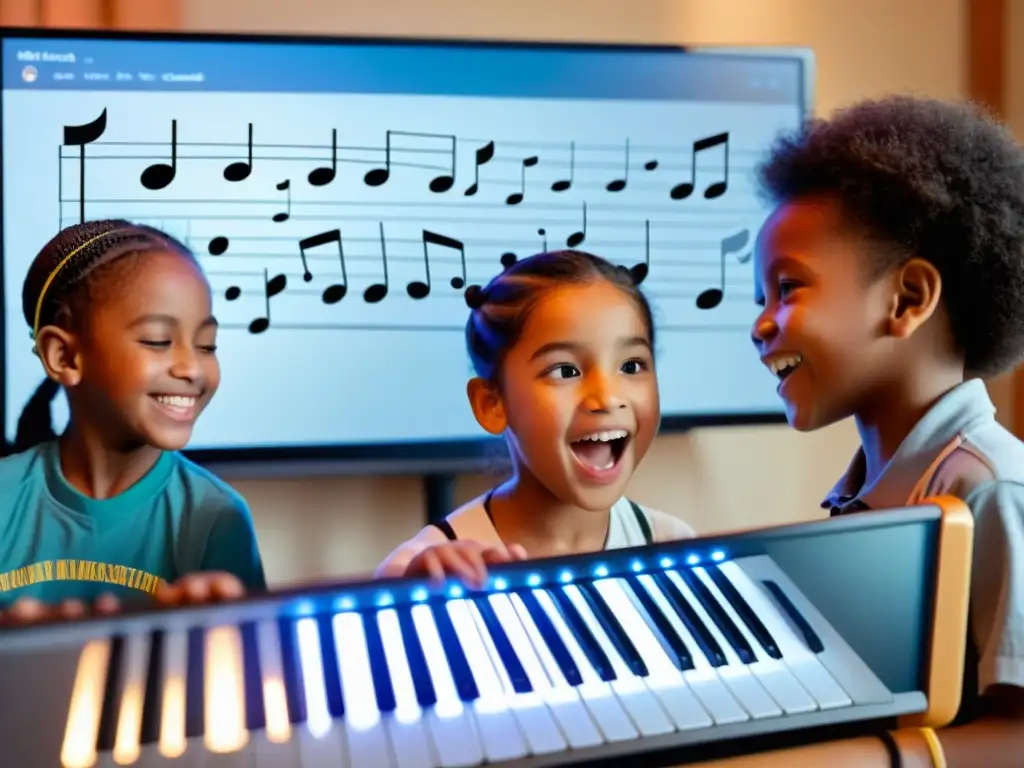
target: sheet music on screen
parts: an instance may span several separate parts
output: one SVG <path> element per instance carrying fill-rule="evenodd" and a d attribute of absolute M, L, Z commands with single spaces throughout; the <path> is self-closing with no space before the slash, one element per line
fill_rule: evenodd
<path fill-rule="evenodd" d="M 749 330 L 753 317 L 751 250 L 767 212 L 753 194 L 752 169 L 778 131 L 798 125 L 804 113 L 801 65 L 797 58 L 686 54 L 680 51 L 516 46 L 102 39 L 5 39 L 3 51 L 3 258 L 5 325 L 5 435 L 13 440 L 19 414 L 43 376 L 21 313 L 21 285 L 32 256 L 58 228 L 87 218 L 122 217 L 159 226 L 186 241 L 196 251 L 214 289 L 223 384 L 194 434 L 193 449 L 383 444 L 482 438 L 466 401 L 465 286 L 484 283 L 511 260 L 548 248 L 579 247 L 629 266 L 646 265 L 645 287 L 658 322 L 657 361 L 665 416 L 780 412 L 774 382 L 750 347 Z M 66 405 L 54 404 L 55 427 L 66 423 Z"/>

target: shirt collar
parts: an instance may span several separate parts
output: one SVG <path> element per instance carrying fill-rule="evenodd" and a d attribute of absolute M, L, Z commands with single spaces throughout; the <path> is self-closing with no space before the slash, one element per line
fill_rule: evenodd
<path fill-rule="evenodd" d="M 995 410 L 982 379 L 972 379 L 957 386 L 941 397 L 913 428 L 873 483 L 865 486 L 866 460 L 863 448 L 858 448 L 847 470 L 823 501 L 821 507 L 842 512 L 896 506 L 906 503 L 918 482 L 945 447 L 975 422 L 994 419 Z"/>

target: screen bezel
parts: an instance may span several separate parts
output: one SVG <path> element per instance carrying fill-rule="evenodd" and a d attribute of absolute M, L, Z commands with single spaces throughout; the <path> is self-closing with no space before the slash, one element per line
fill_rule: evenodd
<path fill-rule="evenodd" d="M 300 474 L 413 474 L 458 473 L 490 469 L 503 451 L 503 440 L 482 436 L 477 439 L 441 440 L 392 443 L 345 444 L 184 450 L 185 454 L 197 463 L 238 477 L 292 474 L 301 466 Z M 579 50 L 730 56 L 747 58 L 774 57 L 797 59 L 801 68 L 801 102 L 805 118 L 813 115 L 814 57 L 811 49 L 795 47 L 651 45 L 610 43 L 441 38 L 431 37 L 311 35 L 63 29 L 28 27 L 0 27 L 0 40 L 62 39 L 224 43 L 244 45 L 248 43 L 267 44 L 407 46 L 484 47 Z M 663 414 L 660 434 L 676 434 L 703 427 L 785 424 L 785 413 L 777 412 L 712 413 L 693 415 Z M 0 419 L 6 424 L 6 349 L 0 357 Z M 6 338 L 4 295 L 0 295 L 0 347 Z M 0 285 L 4 285 L 3 224 L 0 215 Z M 3 455 L 13 451 L 4 438 L 2 447 Z M 0 100 L 0 132 L 4 121 L 3 106 Z M 0 186 L 2 182 L 3 157 L 0 151 Z M 4 63 L 0 57 L 0 78 Z"/>

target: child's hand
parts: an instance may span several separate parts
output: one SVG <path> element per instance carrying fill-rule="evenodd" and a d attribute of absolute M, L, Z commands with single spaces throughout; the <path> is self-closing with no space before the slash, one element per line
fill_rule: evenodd
<path fill-rule="evenodd" d="M 8 608 L 0 612 L 0 626 L 19 626 L 54 620 L 73 620 L 89 615 L 110 615 L 120 610 L 120 603 L 113 594 L 103 594 L 90 606 L 80 600 L 66 600 L 58 604 L 48 604 L 31 597 L 24 597 L 17 600 Z"/>
<path fill-rule="evenodd" d="M 174 606 L 191 605 L 232 600 L 245 596 L 245 589 L 241 581 L 231 573 L 215 571 L 188 574 L 171 584 L 160 583 L 154 595 L 158 604 L 165 606 Z"/>
<path fill-rule="evenodd" d="M 472 540 L 447 542 L 429 547 L 420 552 L 410 562 L 405 571 L 405 576 L 426 576 L 436 583 L 442 583 L 447 575 L 459 577 L 471 587 L 482 588 L 486 581 L 488 565 L 527 559 L 527 553 L 521 545 L 511 544 L 506 547 L 486 545 Z"/>

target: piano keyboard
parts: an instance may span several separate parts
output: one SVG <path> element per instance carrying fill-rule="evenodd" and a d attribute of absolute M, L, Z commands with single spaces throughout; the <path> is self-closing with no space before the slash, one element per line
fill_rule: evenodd
<path fill-rule="evenodd" d="M 289 611 L 273 601 L 144 615 L 106 622 L 109 630 L 57 649 L 0 651 L 4 713 L 14 707 L 11 685 L 20 677 L 26 691 L 63 674 L 64 682 L 47 685 L 52 713 L 68 712 L 51 745 L 23 737 L 19 765 L 257 768 L 465 768 L 487 764 L 558 765 L 781 731 L 903 715 L 928 708 L 923 692 L 892 692 L 768 554 L 731 557 L 722 548 L 684 554 L 682 560 L 649 548 L 631 551 L 637 559 L 608 566 L 608 553 L 573 559 L 558 570 L 529 573 L 521 563 L 493 575 L 488 590 L 473 593 L 451 584 L 439 589 L 402 580 L 365 584 L 359 597 L 339 595 L 328 601 L 289 598 Z M 29 666 L 38 679 L 25 680 Z"/>

